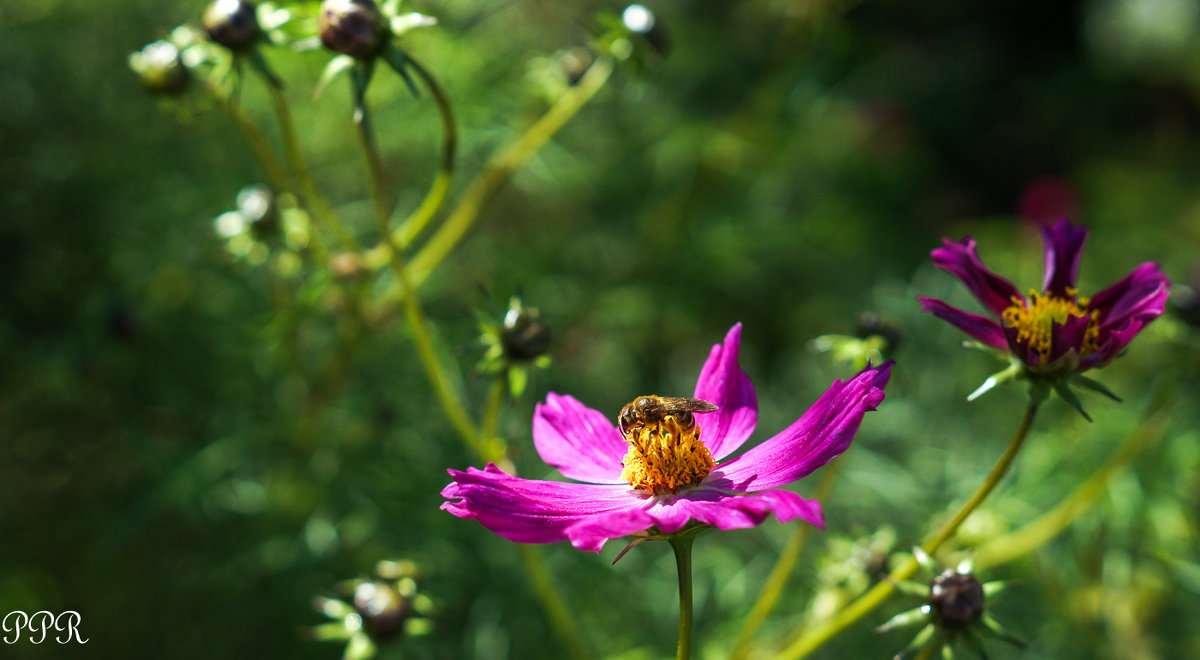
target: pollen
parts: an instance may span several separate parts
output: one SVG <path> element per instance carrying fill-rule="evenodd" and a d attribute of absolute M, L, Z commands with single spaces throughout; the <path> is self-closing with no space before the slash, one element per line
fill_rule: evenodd
<path fill-rule="evenodd" d="M 708 449 L 700 440 L 700 426 L 693 421 L 689 424 L 674 415 L 666 415 L 659 419 L 629 428 L 625 435 L 629 448 L 623 460 L 622 478 L 634 488 L 658 496 L 669 495 L 700 482 L 711 472 L 715 464 Z"/>
<path fill-rule="evenodd" d="M 1002 317 L 1006 325 L 1018 330 L 1017 341 L 1027 341 L 1030 348 L 1045 360 L 1049 358 L 1052 346 L 1055 326 L 1064 324 L 1072 317 L 1091 317 L 1085 332 L 1082 346 L 1076 347 L 1080 355 L 1085 355 L 1098 349 L 1098 334 L 1097 311 L 1087 312 L 1080 304 L 1087 306 L 1087 299 L 1081 298 L 1077 301 L 1065 298 L 1042 295 L 1032 290 L 1027 303 L 1014 295 L 1013 304 L 1003 311 Z"/>

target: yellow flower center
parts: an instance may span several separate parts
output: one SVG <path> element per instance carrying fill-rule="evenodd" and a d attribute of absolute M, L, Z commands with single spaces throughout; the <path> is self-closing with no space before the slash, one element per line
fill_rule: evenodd
<path fill-rule="evenodd" d="M 1043 295 L 1030 290 L 1029 301 L 1023 301 L 1014 295 L 1012 305 L 1003 311 L 1002 317 L 1007 326 L 1018 330 L 1017 341 L 1027 340 L 1029 347 L 1044 359 L 1048 359 L 1051 349 L 1054 326 L 1066 323 L 1070 317 L 1082 318 L 1088 315 L 1091 319 L 1085 332 L 1083 344 L 1080 348 L 1080 355 L 1085 355 L 1098 349 L 1097 340 L 1098 336 L 1097 311 L 1088 312 L 1082 307 L 1088 304 L 1087 299 L 1081 298 L 1077 302 L 1069 299 Z M 1075 291 L 1069 291 L 1073 297 Z"/>
<path fill-rule="evenodd" d="M 711 472 L 715 464 L 708 449 L 700 441 L 700 426 L 695 423 L 690 413 L 683 413 L 688 419 L 681 419 L 675 415 L 665 415 L 660 419 L 645 422 L 627 429 L 624 437 L 630 446 L 623 460 L 622 478 L 634 488 L 658 496 L 675 493 L 682 489 L 700 482 Z"/>

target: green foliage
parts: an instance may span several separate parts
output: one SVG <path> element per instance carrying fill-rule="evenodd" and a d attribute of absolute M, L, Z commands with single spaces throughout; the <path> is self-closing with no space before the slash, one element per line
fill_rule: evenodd
<path fill-rule="evenodd" d="M 1025 290 L 1041 282 L 1034 221 L 1065 213 L 1092 228 L 1080 289 L 1094 291 L 1147 260 L 1198 289 L 1200 139 L 1199 14 L 1187 3 L 1096 0 L 1056 4 L 967 2 L 889 3 L 689 0 L 652 6 L 667 41 L 661 52 L 639 43 L 608 85 L 488 200 L 470 233 L 420 287 L 438 358 L 466 376 L 450 385 L 480 418 L 496 372 L 524 395 L 500 409 L 496 427 L 522 476 L 552 477 L 529 441 L 532 407 L 552 390 L 613 414 L 634 395 L 688 393 L 708 348 L 737 320 L 745 324 L 742 364 L 757 384 L 762 430 L 784 427 L 847 368 L 807 347 L 818 336 L 842 336 L 836 355 L 852 362 L 882 351 L 899 362 L 885 404 L 863 424 L 798 570 L 755 643 L 776 650 L 805 622 L 827 617 L 879 579 L 879 561 L 842 562 L 828 553 L 890 528 L 899 547 L 915 546 L 977 486 L 1017 424 L 1026 393 L 1010 383 L 969 404 L 965 397 L 996 367 L 992 357 L 961 349 L 957 331 L 919 311 L 913 295 L 933 295 L 974 310 L 962 288 L 927 260 L 941 236 L 976 235 L 986 260 Z M 260 126 L 275 126 L 265 69 L 284 81 L 305 157 L 352 238 L 372 249 L 313 258 L 313 219 L 295 193 L 277 195 L 278 233 L 261 233 L 237 192 L 268 180 L 221 106 L 195 84 L 167 100 L 149 93 L 128 70 L 128 54 L 157 39 L 196 39 L 171 27 L 199 23 L 204 3 L 154 0 L 8 0 L 0 10 L 0 404 L 0 611 L 79 610 L 92 654 L 119 657 L 337 657 L 341 649 L 303 639 L 298 630 L 323 623 L 309 603 L 388 558 L 405 557 L 422 566 L 421 592 L 435 601 L 428 635 L 403 640 L 401 658 L 563 657 L 511 543 L 438 510 L 447 469 L 479 464 L 441 413 L 398 305 L 371 304 L 392 294 L 353 121 L 354 97 L 342 78 L 313 98 L 331 55 L 264 43 L 245 67 L 207 43 L 176 44 L 206 57 L 217 86 Z M 1014 562 L 987 568 L 987 580 L 1018 578 L 990 614 L 1041 659 L 1200 656 L 1192 614 L 1200 607 L 1198 329 L 1165 315 L 1098 377 L 1125 402 L 1078 389 L 1091 424 L 1056 397 L 1046 402 L 1012 474 L 952 542 L 950 558 L 1014 531 L 1066 498 L 1165 400 L 1174 417 L 1068 530 Z M 592 43 L 614 48 L 621 6 L 598 2 L 414 2 L 388 8 L 403 49 L 440 79 L 454 106 L 460 150 L 450 196 L 457 199 L 491 156 L 576 84 Z M 616 542 L 600 558 L 555 544 L 540 555 L 599 657 L 666 657 L 675 640 L 675 570 L 665 544 L 644 544 L 610 567 Z M 772 521 L 754 530 L 702 535 L 694 546 L 696 657 L 726 657 L 790 530 Z M 386 182 L 400 217 L 419 206 L 441 162 L 439 113 L 428 92 L 414 98 L 405 79 L 380 69 L 366 91 Z M 513 364 L 479 346 L 480 285 L 502 300 L 516 294 L 554 329 L 548 356 Z M 870 631 L 910 604 L 899 597 L 821 650 L 820 657 L 888 657 L 908 641 Z M 853 337 L 864 310 L 898 324 L 905 341 L 893 351 Z M 304 26 L 259 20 L 269 40 L 294 44 L 316 29 L 312 2 Z M 64 646 L 5 646 L 14 657 L 60 657 Z"/>

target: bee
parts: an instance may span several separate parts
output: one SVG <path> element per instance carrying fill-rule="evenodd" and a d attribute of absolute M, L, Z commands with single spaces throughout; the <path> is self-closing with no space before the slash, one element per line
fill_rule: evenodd
<path fill-rule="evenodd" d="M 660 421 L 669 416 L 674 416 L 685 431 L 695 427 L 694 412 L 711 412 L 717 410 L 719 406 L 697 398 L 663 397 L 656 395 L 645 395 L 637 398 L 623 407 L 618 417 L 618 424 L 622 434 L 626 434 L 632 428 Z"/>

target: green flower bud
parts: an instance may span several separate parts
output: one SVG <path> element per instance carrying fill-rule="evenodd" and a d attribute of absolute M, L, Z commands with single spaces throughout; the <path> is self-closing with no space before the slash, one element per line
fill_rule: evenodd
<path fill-rule="evenodd" d="M 168 95 L 177 95 L 185 89 L 189 80 L 189 73 L 182 63 L 178 48 L 169 41 L 159 40 L 146 45 L 142 50 L 131 54 L 129 58 L 129 66 L 138 76 L 142 85 L 152 92 Z"/>
<path fill-rule="evenodd" d="M 360 59 L 370 59 L 379 53 L 386 41 L 387 29 L 381 13 L 372 0 L 324 0 L 321 6 L 319 21 L 319 33 L 322 44 L 331 50 Z"/>
<path fill-rule="evenodd" d="M 270 187 L 260 184 L 256 184 L 245 187 L 239 191 L 236 198 L 238 210 L 245 219 L 250 222 L 251 230 L 260 238 L 275 233 L 279 227 L 279 214 L 275 196 Z"/>
<path fill-rule="evenodd" d="M 957 629 L 965 628 L 979 619 L 984 613 L 984 591 L 981 585 L 973 575 L 960 573 L 952 569 L 947 569 L 935 578 L 930 586 L 929 603 L 938 621 L 946 628 Z"/>
<path fill-rule="evenodd" d="M 245 0 L 215 0 L 205 8 L 202 18 L 202 25 L 209 39 L 235 52 L 245 51 L 252 47 L 260 37 L 260 27 L 257 20 L 255 5 Z"/>
<path fill-rule="evenodd" d="M 535 308 L 521 307 L 511 307 L 505 316 L 501 333 L 501 343 L 507 356 L 513 359 L 524 360 L 532 359 L 544 353 L 549 347 L 551 336 L 550 328 Z"/>

